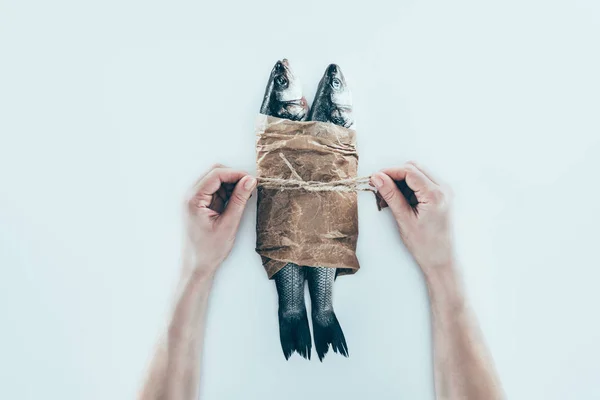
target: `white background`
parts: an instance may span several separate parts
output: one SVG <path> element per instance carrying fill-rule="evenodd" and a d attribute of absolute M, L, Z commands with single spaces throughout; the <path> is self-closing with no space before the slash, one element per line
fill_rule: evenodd
<path fill-rule="evenodd" d="M 354 92 L 362 175 L 415 158 L 454 186 L 457 241 L 469 292 L 510 399 L 600 399 L 600 352 L 598 230 L 600 223 L 598 176 L 600 172 L 600 3 L 593 0 L 422 1 L 372 2 L 325 1 L 279 2 L 122 1 L 0 1 L 0 13 L 0 399 L 134 399 L 160 330 L 164 327 L 178 269 L 181 236 L 180 203 L 189 184 L 215 161 L 255 172 L 253 126 L 269 72 L 277 59 L 287 57 L 303 82 L 309 102 L 328 63 L 339 63 Z M 370 194 L 361 194 L 358 255 L 363 267 L 356 276 L 340 278 L 335 286 L 335 306 L 349 345 L 350 359 L 331 354 L 324 361 L 284 360 L 279 344 L 275 284 L 267 280 L 254 249 L 255 196 L 248 207 L 233 253 L 219 273 L 210 304 L 201 394 L 203 399 L 433 399 L 430 335 L 427 296 L 421 275 L 401 245 L 389 212 L 378 212 Z"/>

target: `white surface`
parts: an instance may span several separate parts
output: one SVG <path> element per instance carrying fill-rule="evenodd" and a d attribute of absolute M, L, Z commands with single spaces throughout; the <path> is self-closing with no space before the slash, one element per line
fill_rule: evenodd
<path fill-rule="evenodd" d="M 178 267 L 180 233 L 179 204 L 188 185 L 214 161 L 254 172 L 253 125 L 270 69 L 277 58 L 288 57 L 303 81 L 309 101 L 328 62 L 339 62 L 353 90 L 359 127 L 360 174 L 416 158 L 453 184 L 456 194 L 456 229 L 469 291 L 510 399 L 600 399 L 598 382 L 600 277 L 598 269 L 600 109 L 600 4 L 596 1 L 517 1 L 289 2 L 245 2 L 149 1 L 1 1 L 0 8 L 0 399 L 132 399 L 165 318 Z M 329 354 L 323 364 L 294 357 L 286 363 L 279 347 L 275 287 L 266 277 L 254 248 L 255 199 L 248 207 L 233 254 L 220 271 L 211 301 L 204 362 L 203 399 L 429 399 L 433 397 L 427 297 L 421 277 L 400 243 L 389 214 L 377 212 L 371 195 L 361 193 L 359 255 L 362 271 L 335 284 L 335 307 L 350 346 L 350 359 Z"/>

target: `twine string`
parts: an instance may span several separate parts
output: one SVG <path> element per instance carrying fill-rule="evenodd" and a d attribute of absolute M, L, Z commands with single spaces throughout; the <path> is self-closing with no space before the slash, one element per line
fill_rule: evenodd
<path fill-rule="evenodd" d="M 290 170 L 293 178 L 288 179 L 263 177 L 258 177 L 258 185 L 266 189 L 295 190 L 304 190 L 314 192 L 350 192 L 367 191 L 376 193 L 378 191 L 369 184 L 370 180 L 370 176 L 359 177 L 333 181 L 328 182 L 310 181 L 303 180 L 283 154 L 279 152 L 279 155 Z"/>

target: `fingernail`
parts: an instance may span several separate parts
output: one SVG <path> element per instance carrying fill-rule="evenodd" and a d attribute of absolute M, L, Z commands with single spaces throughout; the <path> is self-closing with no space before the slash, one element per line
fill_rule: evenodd
<path fill-rule="evenodd" d="M 379 174 L 375 174 L 371 176 L 371 180 L 373 184 L 374 184 L 376 188 L 381 188 L 383 185 L 383 180 Z"/>
<path fill-rule="evenodd" d="M 257 182 L 256 179 L 251 177 L 252 178 L 247 178 L 244 184 L 244 188 L 249 191 L 254 189 L 255 186 Z"/>

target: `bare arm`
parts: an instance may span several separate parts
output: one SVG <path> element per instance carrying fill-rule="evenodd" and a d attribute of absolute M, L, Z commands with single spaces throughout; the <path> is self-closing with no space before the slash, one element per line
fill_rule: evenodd
<path fill-rule="evenodd" d="M 433 335 L 435 384 L 437 398 L 441 400 L 489 400 L 504 399 L 504 394 L 491 357 L 485 344 L 476 319 L 469 306 L 462 285 L 458 266 L 455 258 L 451 231 L 450 208 L 450 190 L 416 163 L 407 163 L 403 167 L 386 169 L 373 175 L 371 179 L 390 208 L 398 224 L 402 239 L 422 270 L 426 281 L 430 297 Z M 400 190 L 394 181 L 407 183 Z"/>
<path fill-rule="evenodd" d="M 218 267 L 230 252 L 246 202 L 257 182 L 245 173 L 216 166 L 194 186 L 186 206 L 187 235 L 180 280 L 168 326 L 163 338 L 157 347 L 144 385 L 139 396 L 139 400 L 197 400 L 200 377 L 199 370 L 201 358 L 206 311 L 214 275 Z"/>
<path fill-rule="evenodd" d="M 146 382 L 139 397 L 141 400 L 174 399 L 196 399 L 199 379 L 199 369 L 204 329 L 204 325 L 208 296 L 212 282 L 212 276 L 203 276 L 199 274 L 186 277 L 182 276 L 180 285 L 181 289 L 176 301 L 167 332 L 157 347 Z"/>
<path fill-rule="evenodd" d="M 493 361 L 483 340 L 478 323 L 467 302 L 455 266 L 449 265 L 433 272 L 426 278 L 431 300 L 432 323 L 434 346 L 434 362 L 437 395 L 439 399 L 502 399 L 503 395 L 501 385 L 493 365 Z"/>

